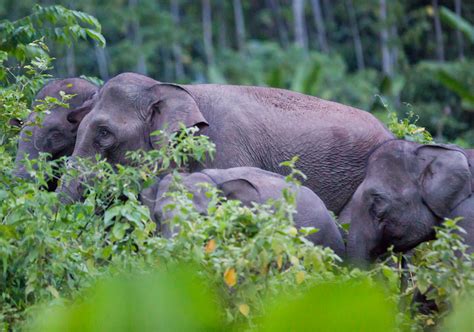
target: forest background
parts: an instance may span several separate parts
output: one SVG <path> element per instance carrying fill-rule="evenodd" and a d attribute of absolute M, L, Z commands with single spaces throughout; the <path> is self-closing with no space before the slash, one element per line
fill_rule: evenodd
<path fill-rule="evenodd" d="M 404 116 L 413 110 L 419 118 L 418 125 L 426 127 L 438 141 L 448 141 L 465 146 L 474 146 L 474 69 L 473 52 L 474 31 L 468 22 L 474 22 L 474 2 L 458 0 L 409 0 L 400 1 L 378 0 L 233 0 L 225 1 L 151 0 L 61 1 L 3 0 L 0 5 L 0 17 L 13 21 L 31 14 L 31 8 L 37 3 L 43 6 L 58 4 L 94 15 L 102 25 L 102 32 L 108 42 L 104 49 L 94 41 L 81 40 L 69 45 L 60 41 L 47 42 L 55 59 L 53 77 L 66 77 L 82 75 L 97 77 L 105 81 L 116 74 L 126 71 L 138 72 L 162 81 L 186 83 L 218 83 L 256 85 L 287 88 L 374 112 L 381 120 L 387 120 L 388 113 L 384 109 L 384 105 Z"/>

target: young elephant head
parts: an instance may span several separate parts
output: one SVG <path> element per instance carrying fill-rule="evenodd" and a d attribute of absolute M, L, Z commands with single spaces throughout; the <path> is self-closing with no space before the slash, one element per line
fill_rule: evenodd
<path fill-rule="evenodd" d="M 150 150 L 156 147 L 156 140 L 150 134 L 159 129 L 165 129 L 171 132 L 179 130 L 181 123 L 188 127 L 197 126 L 202 127 L 208 125 L 192 96 L 181 86 L 159 82 L 142 75 L 131 73 L 125 73 L 117 76 L 108 81 L 101 89 L 97 99 L 91 107 L 76 110 L 70 116 L 71 120 L 84 117 L 78 131 L 77 142 L 73 153 L 74 157 L 92 157 L 96 155 L 100 155 L 112 164 L 127 164 L 126 152 L 138 150 Z M 62 189 L 74 200 L 80 199 L 80 193 L 78 181 L 73 181 Z"/>
<path fill-rule="evenodd" d="M 237 167 L 226 169 L 205 169 L 198 172 L 181 174 L 181 184 L 192 196 L 192 203 L 196 212 L 206 216 L 208 210 L 208 206 L 211 200 L 206 194 L 208 190 L 201 185 L 206 184 L 219 190 L 219 194 L 229 200 L 238 200 L 245 206 L 252 206 L 252 203 L 264 204 L 270 200 L 281 200 L 285 188 L 289 189 L 296 194 L 296 213 L 294 217 L 294 224 L 296 228 L 311 227 L 318 229 L 317 233 L 311 234 L 306 238 L 315 244 L 330 248 L 342 258 L 345 253 L 344 242 L 336 224 L 324 204 L 317 195 L 308 188 L 304 187 L 297 188 L 287 183 L 283 176 L 252 167 Z M 173 198 L 168 195 L 175 190 L 172 175 L 167 175 L 153 186 L 141 192 L 141 201 L 149 207 L 153 220 L 157 223 L 158 229 L 164 237 L 169 237 L 178 232 L 177 226 L 172 223 L 173 218 L 181 214 L 182 210 L 176 207 L 169 209 L 165 208 L 175 203 Z"/>
<path fill-rule="evenodd" d="M 76 78 L 54 80 L 49 82 L 37 94 L 36 99 L 32 106 L 36 106 L 39 102 L 47 97 L 53 97 L 61 100 L 60 92 L 63 91 L 67 94 L 75 95 L 68 102 L 70 108 L 65 108 L 61 106 L 57 106 L 52 109 L 42 118 L 41 125 L 34 125 L 37 114 L 32 111 L 20 133 L 19 145 L 16 160 L 16 175 L 23 178 L 28 178 L 28 174 L 26 171 L 23 162 L 27 155 L 29 159 L 34 159 L 38 157 L 40 152 L 49 153 L 55 159 L 72 154 L 75 145 L 78 122 L 69 122 L 68 117 L 74 110 L 83 106 L 97 91 L 98 87 L 84 79 Z"/>
<path fill-rule="evenodd" d="M 434 238 L 434 226 L 440 225 L 445 217 L 450 217 L 453 210 L 471 196 L 472 191 L 470 166 L 464 151 L 454 146 L 436 145 L 422 145 L 411 142 L 394 140 L 387 142 L 374 151 L 368 161 L 366 177 L 341 215 L 343 222 L 350 221 L 351 225 L 349 234 L 347 251 L 349 258 L 358 263 L 367 263 L 386 251 L 389 246 L 393 245 L 395 251 L 406 251 L 423 242 Z"/>

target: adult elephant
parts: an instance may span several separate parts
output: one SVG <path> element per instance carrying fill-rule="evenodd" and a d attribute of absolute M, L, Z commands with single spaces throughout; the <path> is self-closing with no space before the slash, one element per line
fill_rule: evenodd
<path fill-rule="evenodd" d="M 393 245 L 395 251 L 404 252 L 413 248 L 422 242 L 435 239 L 435 226 L 440 226 L 445 218 L 464 217 L 459 225 L 466 230 L 466 234 L 462 234 L 471 251 L 474 247 L 474 197 L 473 193 L 474 183 L 474 151 L 462 149 L 453 145 L 425 145 L 399 140 L 391 140 L 380 146 L 369 158 L 366 177 L 340 216 L 341 221 L 351 223 L 348 239 L 347 250 L 348 258 L 357 263 L 365 265 L 386 251 L 389 246 Z"/>
<path fill-rule="evenodd" d="M 213 168 L 227 168 L 241 166 L 251 166 L 282 174 L 286 171 L 278 164 L 296 155 L 300 157 L 297 167 L 309 177 L 305 184 L 319 196 L 330 210 L 338 213 L 363 179 L 366 159 L 372 149 L 393 135 L 374 117 L 367 112 L 350 107 L 294 92 L 273 88 L 204 84 L 194 85 L 179 85 L 159 82 L 136 73 L 123 73 L 108 81 L 100 91 L 92 107 L 75 111 L 72 117 L 85 118 L 79 128 L 77 141 L 73 156 L 89 157 L 99 154 L 107 158 L 112 163 L 126 163 L 125 151 L 141 149 L 148 150 L 155 148 L 155 141 L 149 136 L 152 131 L 165 128 L 169 131 L 178 131 L 180 122 L 188 127 L 196 126 L 216 144 L 216 156 L 204 165 L 193 165 L 189 171 L 195 171 L 204 167 Z M 64 190 L 74 199 L 80 198 L 77 182 L 72 181 Z"/>
<path fill-rule="evenodd" d="M 38 92 L 32 105 L 33 108 L 48 97 L 53 97 L 61 101 L 61 91 L 73 96 L 67 102 L 69 107 L 65 107 L 57 105 L 41 116 L 41 121 L 37 121 L 37 112 L 31 112 L 21 129 L 18 148 L 15 163 L 15 174 L 19 177 L 28 179 L 29 175 L 24 166 L 25 158 L 32 160 L 38 158 L 40 152 L 49 153 L 53 159 L 71 155 L 74 149 L 79 122 L 67 118 L 72 111 L 80 107 L 98 91 L 98 87 L 86 80 L 79 78 L 69 78 L 65 79 L 59 79 L 50 81 Z M 21 125 L 22 121 L 16 120 L 11 122 Z"/>

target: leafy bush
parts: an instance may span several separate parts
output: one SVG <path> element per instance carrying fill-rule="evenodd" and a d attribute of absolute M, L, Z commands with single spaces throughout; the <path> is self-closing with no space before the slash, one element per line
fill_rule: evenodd
<path fill-rule="evenodd" d="M 408 266 L 408 271 L 412 276 L 411 280 L 412 284 L 407 290 L 408 294 L 418 291 L 421 292 L 428 301 L 433 301 L 437 308 L 437 312 L 416 313 L 415 318 L 421 326 L 426 325 L 435 325 L 450 313 L 452 305 L 457 301 L 464 298 L 472 297 L 474 294 L 474 275 L 473 271 L 474 261 L 474 254 L 468 254 L 468 247 L 464 243 L 460 234 L 466 232 L 456 224 L 463 218 L 451 220 L 448 219 L 444 222 L 443 227 L 437 229 L 436 241 L 425 243 L 416 249 L 413 260 Z"/>
<path fill-rule="evenodd" d="M 39 5 L 35 5 L 32 9 L 32 14 L 13 22 L 3 20 L 0 24 L 0 53 L 4 55 L 0 58 L 4 61 L 7 54 L 22 62 L 26 60 L 47 55 L 47 50 L 34 44 L 35 41 L 44 38 L 70 44 L 80 38 L 85 39 L 88 37 L 98 42 L 102 47 L 105 46 L 105 40 L 101 33 L 101 26 L 95 17 L 83 12 L 68 9 L 61 6 L 55 6 L 43 7 Z"/>
<path fill-rule="evenodd" d="M 389 121 L 388 125 L 389 129 L 397 138 L 415 142 L 422 144 L 427 144 L 432 143 L 433 139 L 431 135 L 425 128 L 417 126 L 416 123 L 418 119 L 412 110 L 407 115 L 407 117 L 400 120 L 395 112 L 389 112 Z"/>

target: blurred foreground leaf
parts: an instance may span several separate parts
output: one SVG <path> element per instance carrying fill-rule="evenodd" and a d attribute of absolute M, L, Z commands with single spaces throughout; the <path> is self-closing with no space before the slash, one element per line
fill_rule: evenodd
<path fill-rule="evenodd" d="M 328 283 L 315 286 L 298 299 L 280 299 L 277 304 L 270 308 L 262 323 L 260 331 L 393 331 L 395 327 L 395 307 L 385 295 L 383 291 L 377 287 L 371 286 L 365 283 L 353 282 L 343 283 Z"/>
<path fill-rule="evenodd" d="M 46 309 L 44 313 L 37 315 L 37 319 L 33 326 L 33 331 L 79 331 L 83 332 L 102 331 L 207 331 L 218 330 L 222 326 L 218 315 L 216 298 L 189 268 L 180 267 L 160 271 L 149 275 L 121 277 L 103 280 L 91 288 L 83 295 L 84 301 L 65 308 L 54 308 Z"/>
<path fill-rule="evenodd" d="M 474 300 L 471 298 L 457 304 L 454 307 L 453 313 L 446 319 L 446 322 L 442 331 L 469 332 L 474 331 Z"/>

